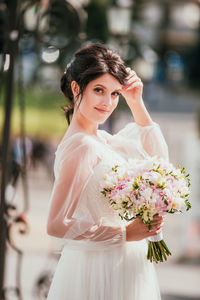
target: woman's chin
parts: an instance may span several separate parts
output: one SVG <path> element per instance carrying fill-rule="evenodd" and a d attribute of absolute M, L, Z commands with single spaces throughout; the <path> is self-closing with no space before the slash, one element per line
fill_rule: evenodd
<path fill-rule="evenodd" d="M 109 117 L 109 116 L 102 118 L 98 118 L 97 124 L 98 123 L 99 124 L 102 124 L 106 122 Z"/>

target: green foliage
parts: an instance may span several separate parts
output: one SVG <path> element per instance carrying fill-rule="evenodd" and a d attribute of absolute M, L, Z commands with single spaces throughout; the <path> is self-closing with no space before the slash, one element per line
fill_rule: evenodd
<path fill-rule="evenodd" d="M 28 136 L 32 136 L 36 135 L 44 137 L 55 137 L 62 136 L 63 132 L 67 130 L 67 124 L 64 113 L 60 107 L 66 103 L 65 99 L 59 93 L 55 93 L 51 91 L 45 90 L 40 90 L 30 87 L 25 90 L 25 131 Z M 15 89 L 13 102 L 13 106 L 11 118 L 11 131 L 12 135 L 18 135 L 20 132 L 20 120 L 19 99 Z M 3 96 L 1 93 L 0 102 L 0 130 L 2 130 L 4 118 L 4 101 Z"/>
<path fill-rule="evenodd" d="M 55 109 L 59 108 L 60 104 L 61 106 L 65 100 L 61 94 L 58 91 L 54 92 L 52 90 L 46 89 L 41 89 L 37 87 L 33 86 L 27 86 L 24 92 L 25 102 L 25 106 L 28 108 L 35 108 L 47 110 L 50 109 Z M 16 87 L 14 90 L 13 108 L 14 107 L 18 107 L 19 105 L 19 97 L 18 92 Z M 4 102 L 4 95 L 5 94 L 1 93 L 0 98 L 0 107 L 2 107 Z"/>

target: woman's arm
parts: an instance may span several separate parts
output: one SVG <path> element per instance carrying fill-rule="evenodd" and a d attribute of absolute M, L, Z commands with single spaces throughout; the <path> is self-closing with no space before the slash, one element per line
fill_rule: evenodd
<path fill-rule="evenodd" d="M 147 110 L 143 101 L 143 99 L 140 103 L 136 103 L 130 107 L 132 113 L 135 121 L 138 125 L 143 126 L 149 126 L 153 125 L 153 122 Z"/>
<path fill-rule="evenodd" d="M 120 131 L 118 135 L 122 135 L 126 138 L 130 139 L 135 137 L 135 142 L 139 138 L 141 142 L 143 148 L 148 155 L 152 156 L 156 155 L 165 159 L 169 159 L 168 147 L 166 143 L 163 135 L 158 124 L 153 121 L 150 116 L 145 106 L 142 96 L 143 88 L 143 84 L 141 80 L 134 71 L 129 68 L 127 68 L 130 74 L 127 81 L 127 85 L 123 86 L 121 92 L 125 99 L 134 117 L 135 123 L 131 124 L 131 123 L 122 130 Z M 133 156 L 135 155 L 135 151 L 133 151 Z M 130 148 L 129 155 L 132 151 Z M 121 144 L 124 145 L 124 144 L 121 140 Z"/>
<path fill-rule="evenodd" d="M 143 89 L 143 84 L 141 80 L 134 71 L 129 68 L 126 69 L 128 70 L 130 74 L 127 79 L 127 85 L 122 87 L 122 94 L 124 97 L 133 115 L 135 121 L 138 125 L 143 126 L 149 126 L 153 125 L 153 122 L 146 108 L 142 97 Z"/>
<path fill-rule="evenodd" d="M 73 138 L 67 143 L 63 143 L 57 153 L 54 170 L 55 172 L 55 179 L 53 189 L 50 198 L 47 225 L 47 234 L 64 239 L 75 240 L 98 241 L 108 245 L 115 244 L 120 244 L 125 242 L 126 236 L 125 226 L 117 223 L 104 224 L 104 218 L 93 211 L 93 208 L 88 200 L 90 196 L 87 192 L 87 188 L 90 183 L 90 177 L 94 174 L 93 169 L 100 159 L 97 155 L 96 147 L 93 140 L 81 134 Z"/>

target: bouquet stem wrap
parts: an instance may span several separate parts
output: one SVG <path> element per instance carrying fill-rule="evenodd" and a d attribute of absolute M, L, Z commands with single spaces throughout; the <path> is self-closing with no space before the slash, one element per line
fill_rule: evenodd
<path fill-rule="evenodd" d="M 162 262 L 165 260 L 167 260 L 167 256 L 171 255 L 171 253 L 163 239 L 163 235 L 162 232 L 154 236 L 148 237 L 148 246 L 147 259 L 151 261 L 151 262 L 154 261 L 155 263 Z"/>
<path fill-rule="evenodd" d="M 154 242 L 158 242 L 162 240 L 163 240 L 163 234 L 161 231 L 159 234 L 149 237 L 148 238 L 149 241 Z"/>

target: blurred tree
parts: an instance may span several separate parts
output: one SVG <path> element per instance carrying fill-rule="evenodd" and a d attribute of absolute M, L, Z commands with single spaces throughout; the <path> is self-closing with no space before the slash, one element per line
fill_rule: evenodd
<path fill-rule="evenodd" d="M 188 77 L 189 85 L 190 83 L 191 87 L 199 89 L 200 75 L 200 26 L 199 28 L 199 38 L 198 45 L 192 49 L 193 50 L 189 52 L 186 58 L 187 62 L 186 76 Z"/>
<path fill-rule="evenodd" d="M 197 115 L 197 119 L 198 131 L 198 136 L 200 140 L 200 102 L 197 107 L 197 113 L 196 111 Z"/>
<path fill-rule="evenodd" d="M 84 7 L 88 15 L 87 21 L 86 24 L 86 31 L 87 39 L 90 40 L 99 40 L 103 42 L 106 42 L 109 36 L 109 33 L 106 10 L 107 12 L 107 1 L 105 0 L 91 0 L 88 5 Z"/>
<path fill-rule="evenodd" d="M 8 25 L 7 22 L 7 8 L 6 4 L 2 1 L 0 1 L 0 53 L 2 53 L 4 49 L 5 45 L 5 43 L 7 32 Z"/>

